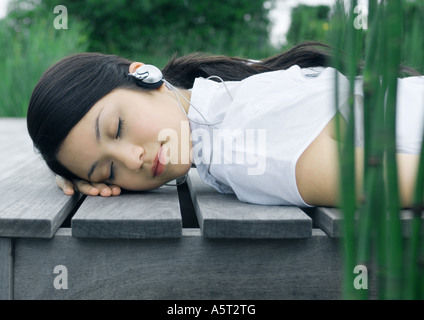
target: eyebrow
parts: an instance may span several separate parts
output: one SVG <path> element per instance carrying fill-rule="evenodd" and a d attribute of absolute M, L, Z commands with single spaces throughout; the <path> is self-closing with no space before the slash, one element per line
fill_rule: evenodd
<path fill-rule="evenodd" d="M 100 136 L 99 119 L 101 113 L 103 109 L 104 108 L 102 108 L 97 116 L 95 120 L 95 134 L 97 142 L 99 142 L 101 137 Z M 87 176 L 88 174 L 88 180 L 90 180 L 91 176 L 96 168 L 98 164 L 98 161 L 97 161 L 93 163 L 89 170 Z"/>

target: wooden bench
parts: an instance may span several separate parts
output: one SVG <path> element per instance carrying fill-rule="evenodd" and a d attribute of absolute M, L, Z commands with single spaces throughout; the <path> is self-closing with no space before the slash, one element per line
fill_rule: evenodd
<path fill-rule="evenodd" d="M 127 192 L 118 197 L 105 198 L 76 195 L 72 197 L 65 196 L 55 185 L 53 176 L 33 148 L 27 133 L 25 120 L 2 118 L 0 122 L 0 299 L 342 299 L 343 260 L 340 252 L 341 216 L 339 210 L 327 208 L 316 208 L 305 211 L 295 207 L 253 205 L 240 202 L 232 195 L 220 195 L 201 181 L 195 168 L 190 170 L 187 183 L 177 187 L 162 187 L 151 192 Z M 405 212 L 405 233 L 408 228 L 408 218 Z"/>

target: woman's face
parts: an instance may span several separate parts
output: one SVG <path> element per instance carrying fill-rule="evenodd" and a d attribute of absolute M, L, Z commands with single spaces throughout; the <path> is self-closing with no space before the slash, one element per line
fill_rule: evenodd
<path fill-rule="evenodd" d="M 190 131 L 187 119 L 178 105 L 173 92 L 164 87 L 146 92 L 142 92 L 125 89 L 116 89 L 98 101 L 70 132 L 60 147 L 57 157 L 60 162 L 73 173 L 85 180 L 93 182 L 103 182 L 117 185 L 128 190 L 147 190 L 156 188 L 178 177 L 182 176 L 190 169 L 191 165 L 189 154 L 191 149 Z"/>

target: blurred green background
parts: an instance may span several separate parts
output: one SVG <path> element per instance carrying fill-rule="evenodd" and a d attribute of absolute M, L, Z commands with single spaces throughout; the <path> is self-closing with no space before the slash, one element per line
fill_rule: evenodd
<path fill-rule="evenodd" d="M 281 51 L 303 40 L 318 40 L 328 42 L 332 11 L 330 6 L 322 5 L 315 6 L 299 5 L 292 10 L 290 27 L 286 36 L 287 41 L 278 46 L 272 45 L 269 37 L 271 26 L 269 12 L 279 3 L 284 3 L 284 0 L 149 0 L 10 0 L 6 17 L 0 20 L 0 68 L 3 80 L 0 89 L 0 116 L 25 116 L 29 98 L 34 87 L 42 73 L 53 63 L 70 54 L 83 51 L 94 51 L 120 55 L 133 60 L 143 61 L 162 67 L 174 53 L 181 55 L 196 51 L 258 59 L 262 59 Z M 417 15 L 423 15 L 424 7 L 422 0 L 406 1 L 405 34 L 420 33 L 424 30 L 424 19 L 413 19 Z M 63 12 L 53 13 L 54 8 L 58 5 L 64 5 L 67 9 L 67 29 L 56 29 L 53 22 Z M 407 47 L 423 52 L 423 42 L 412 41 Z M 414 67 L 418 67 L 408 55 L 411 50 L 405 50 L 404 61 Z M 406 36 L 405 41 L 411 41 Z M 65 20 L 58 20 L 63 24 Z"/>

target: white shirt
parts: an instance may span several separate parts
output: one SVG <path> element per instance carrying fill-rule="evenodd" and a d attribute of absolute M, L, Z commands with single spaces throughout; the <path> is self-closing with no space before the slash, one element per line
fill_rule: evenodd
<path fill-rule="evenodd" d="M 188 115 L 192 132 L 193 160 L 202 179 L 221 193 L 235 193 L 239 200 L 255 204 L 309 206 L 302 198 L 297 187 L 295 173 L 296 163 L 301 155 L 336 113 L 335 100 L 335 77 L 337 72 L 339 79 L 339 107 L 343 116 L 347 117 L 348 113 L 347 104 L 349 85 L 348 79 L 332 68 L 315 68 L 301 69 L 297 65 L 286 70 L 267 72 L 252 76 L 240 81 L 220 83 L 202 78 L 196 78 L 192 91 L 191 104 Z M 359 79 L 355 91 L 357 97 L 362 95 Z M 400 118 L 402 123 L 410 120 L 406 112 Z M 360 145 L 361 134 L 358 128 L 357 141 Z M 357 108 L 361 108 L 360 99 L 357 99 Z M 422 127 L 422 116 L 417 124 Z M 400 96 L 400 100 L 407 97 Z"/>

